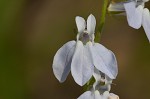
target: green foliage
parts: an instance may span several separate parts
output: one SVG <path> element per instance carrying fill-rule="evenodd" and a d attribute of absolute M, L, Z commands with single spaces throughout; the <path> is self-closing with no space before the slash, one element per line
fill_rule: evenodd
<path fill-rule="evenodd" d="M 22 62 L 22 59 L 20 58 L 22 55 L 21 47 L 20 43 L 21 43 L 18 38 L 21 36 L 20 23 L 20 19 L 17 19 L 20 14 L 20 10 L 22 7 L 23 0 L 12 0 L 14 1 L 8 0 L 0 0 L 0 56 L 1 54 L 0 61 L 0 84 L 0 99 L 23 99 L 23 98 L 25 94 L 25 86 L 24 81 L 25 83 L 24 77 L 24 73 L 23 68 L 24 68 L 21 62 Z"/>

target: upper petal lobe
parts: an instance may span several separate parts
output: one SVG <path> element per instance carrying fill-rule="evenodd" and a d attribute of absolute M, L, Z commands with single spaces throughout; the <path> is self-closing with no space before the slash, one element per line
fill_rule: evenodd
<path fill-rule="evenodd" d="M 95 33 L 96 20 L 94 16 L 92 14 L 90 15 L 89 16 L 87 20 L 87 29 L 88 33 L 92 34 Z"/>
<path fill-rule="evenodd" d="M 81 33 L 85 30 L 86 24 L 85 20 L 84 19 L 84 18 L 77 16 L 75 19 L 77 27 L 79 33 Z"/>

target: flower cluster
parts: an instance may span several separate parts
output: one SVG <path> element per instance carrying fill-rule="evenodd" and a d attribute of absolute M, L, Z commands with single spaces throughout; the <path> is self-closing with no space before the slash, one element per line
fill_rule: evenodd
<path fill-rule="evenodd" d="M 85 85 L 93 76 L 95 79 L 95 81 L 91 88 L 80 96 L 78 99 L 118 99 L 118 96 L 114 94 L 110 93 L 109 94 L 111 84 L 113 79 L 115 79 L 118 73 L 118 70 L 116 58 L 113 52 L 109 50 L 101 44 L 97 43 L 94 41 L 95 35 L 94 36 L 96 23 L 95 17 L 92 14 L 88 16 L 87 21 L 87 22 L 81 17 L 77 16 L 75 19 L 78 31 L 76 38 L 76 41 L 70 41 L 65 44 L 59 49 L 54 57 L 53 64 L 53 70 L 54 74 L 56 77 L 60 82 L 64 82 L 66 79 L 70 71 L 76 83 L 81 86 Z M 105 84 L 100 84 L 103 83 Z"/>
<path fill-rule="evenodd" d="M 125 11 L 127 16 L 127 20 L 130 27 L 131 26 L 132 28 L 139 29 L 142 25 L 144 29 L 148 39 L 150 42 L 150 13 L 148 9 L 146 8 L 145 7 L 145 3 L 149 1 L 150 0 L 128 0 L 128 1 L 116 3 L 113 2 L 109 5 L 108 10 L 108 11 L 113 12 L 123 12 Z"/>

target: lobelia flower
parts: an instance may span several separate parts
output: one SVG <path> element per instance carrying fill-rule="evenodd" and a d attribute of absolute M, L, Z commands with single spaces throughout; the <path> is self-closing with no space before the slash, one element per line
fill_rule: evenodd
<path fill-rule="evenodd" d="M 65 44 L 59 49 L 54 57 L 53 64 L 53 70 L 54 74 L 56 77 L 60 82 L 64 82 L 66 79 L 71 69 L 71 73 L 76 83 L 82 86 L 91 78 L 94 71 L 94 66 L 100 71 L 108 76 L 112 79 L 115 79 L 117 75 L 118 72 L 117 63 L 115 56 L 112 51 L 109 50 L 102 45 L 94 42 L 94 37 L 96 22 L 95 17 L 91 14 L 89 16 L 87 20 L 87 26 L 85 20 L 81 17 L 77 16 L 75 20 L 77 26 L 78 32 L 77 36 L 76 41 L 70 41 Z"/>
<path fill-rule="evenodd" d="M 134 1 L 127 3 L 124 4 L 125 9 L 127 14 L 127 18 L 129 26 L 130 26 L 136 29 L 139 29 L 141 26 L 142 25 L 144 29 L 148 39 L 150 42 L 150 13 L 148 9 L 146 8 L 144 8 L 145 1 L 146 2 L 149 0 L 136 0 L 138 1 Z"/>
<path fill-rule="evenodd" d="M 120 98 L 116 95 L 112 93 L 109 93 L 110 90 L 111 89 L 106 87 L 109 87 L 112 82 L 112 81 L 110 78 L 109 80 L 107 76 L 106 77 L 104 83 L 105 81 L 105 85 L 100 85 L 100 82 L 103 82 L 103 78 L 101 77 L 100 72 L 96 69 L 95 68 L 93 75 L 96 81 L 95 82 L 93 85 L 93 88 L 88 91 L 85 92 L 76 99 L 118 99 Z M 105 86 L 106 88 L 104 88 Z"/>
<path fill-rule="evenodd" d="M 110 92 L 106 91 L 102 94 L 100 94 L 98 90 L 94 90 L 96 91 L 88 91 L 84 92 L 79 98 L 76 99 L 108 99 L 109 95 L 109 93 Z"/>
<path fill-rule="evenodd" d="M 96 91 L 91 92 L 93 91 L 88 91 L 84 92 L 79 98 L 76 99 L 119 99 L 119 96 L 116 95 L 112 93 L 110 93 L 107 91 L 106 91 L 102 94 L 100 94 L 98 90 L 94 90 Z"/>
<path fill-rule="evenodd" d="M 118 12 L 116 11 L 124 13 L 125 12 L 125 8 L 124 4 L 134 2 L 136 3 L 136 7 L 140 5 L 142 5 L 144 8 L 145 2 L 148 2 L 150 0 L 126 0 L 128 1 L 117 2 L 111 1 L 111 2 L 108 7 L 108 11 L 111 12 Z"/>
<path fill-rule="evenodd" d="M 146 2 L 150 1 L 148 0 L 129 0 L 129 1 L 117 3 L 113 3 L 109 5 L 108 10 L 111 11 L 123 11 L 123 10 L 125 11 L 127 16 L 127 20 L 129 25 L 130 26 L 136 29 L 139 29 L 142 25 L 144 29 L 148 39 L 150 42 L 150 13 L 148 9 L 146 8 L 144 8 Z"/>

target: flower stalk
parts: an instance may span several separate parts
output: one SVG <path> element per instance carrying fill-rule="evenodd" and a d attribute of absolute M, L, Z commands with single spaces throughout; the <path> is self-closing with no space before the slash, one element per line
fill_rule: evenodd
<path fill-rule="evenodd" d="M 98 28 L 98 32 L 94 35 L 97 35 L 95 36 L 95 40 L 96 42 L 100 42 L 100 38 L 102 33 L 105 22 L 106 15 L 107 11 L 107 7 L 109 2 L 109 0 L 104 0 L 103 3 L 101 14 L 100 20 L 100 24 Z"/>

